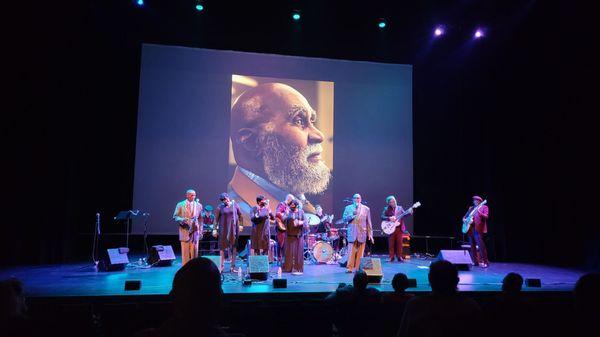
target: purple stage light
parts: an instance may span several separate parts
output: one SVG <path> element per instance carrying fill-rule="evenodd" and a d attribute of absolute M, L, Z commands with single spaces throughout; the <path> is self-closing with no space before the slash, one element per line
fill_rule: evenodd
<path fill-rule="evenodd" d="M 474 34 L 475 35 L 473 35 L 475 39 L 478 39 L 484 37 L 484 31 L 481 29 L 477 29 Z"/>
<path fill-rule="evenodd" d="M 444 28 L 441 26 L 439 26 L 435 28 L 434 32 L 434 36 L 437 37 L 442 36 L 445 32 Z"/>

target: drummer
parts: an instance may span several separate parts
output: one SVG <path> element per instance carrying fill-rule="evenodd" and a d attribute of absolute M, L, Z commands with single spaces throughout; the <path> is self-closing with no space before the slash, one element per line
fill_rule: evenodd
<path fill-rule="evenodd" d="M 217 235 L 215 227 L 215 216 L 213 212 L 213 206 L 206 204 L 201 214 L 203 222 L 203 233 L 204 233 L 202 241 L 204 242 L 208 242 L 208 249 L 209 253 L 212 253 L 218 251 L 216 245 L 217 247 L 217 241 L 216 239 Z"/>
<path fill-rule="evenodd" d="M 323 214 L 323 210 L 321 205 L 316 205 L 315 208 L 315 212 L 318 217 L 319 217 L 320 221 L 319 225 L 317 226 L 316 233 L 328 233 L 330 230 L 331 226 L 330 217 L 326 215 Z"/>

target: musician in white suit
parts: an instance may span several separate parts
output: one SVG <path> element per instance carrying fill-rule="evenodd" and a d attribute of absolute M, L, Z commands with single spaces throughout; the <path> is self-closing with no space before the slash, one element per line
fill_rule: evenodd
<path fill-rule="evenodd" d="M 359 268 L 361 259 L 364 253 L 367 238 L 372 243 L 374 243 L 370 210 L 367 206 L 362 204 L 362 199 L 360 194 L 355 194 L 353 197 L 353 203 L 345 208 L 343 215 L 343 219 L 348 223 L 347 233 L 348 249 L 350 253 L 347 264 L 347 272 L 350 273 Z"/>
<path fill-rule="evenodd" d="M 182 261 L 182 265 L 185 265 L 191 259 L 198 257 L 198 244 L 201 238 L 202 233 L 201 228 L 202 224 L 201 223 L 202 204 L 195 199 L 197 193 L 192 189 L 186 190 L 186 199 L 178 203 L 176 206 L 173 216 L 174 221 L 179 225 L 179 240 L 181 245 Z"/>

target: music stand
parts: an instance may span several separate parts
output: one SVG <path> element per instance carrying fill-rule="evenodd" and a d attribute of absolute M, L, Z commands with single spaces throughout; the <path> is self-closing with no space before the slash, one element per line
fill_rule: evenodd
<path fill-rule="evenodd" d="M 130 230 L 131 230 L 132 218 L 139 216 L 140 212 L 139 210 L 134 211 L 130 210 L 126 210 L 128 211 L 120 211 L 114 218 L 114 220 L 119 221 L 125 221 L 126 223 L 126 247 L 129 248 L 128 242 L 129 238 Z"/>

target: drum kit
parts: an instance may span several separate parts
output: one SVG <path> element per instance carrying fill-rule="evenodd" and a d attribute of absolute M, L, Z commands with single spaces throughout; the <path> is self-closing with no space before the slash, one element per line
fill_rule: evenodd
<path fill-rule="evenodd" d="M 316 264 L 336 264 L 343 256 L 346 251 L 346 224 L 343 220 L 339 220 L 334 224 L 341 227 L 335 228 L 332 226 L 323 233 L 311 233 L 309 232 L 305 234 L 305 253 L 304 255 L 307 260 Z M 306 214 L 310 216 L 308 221 L 310 226 L 318 226 L 320 222 L 319 218 L 315 215 L 311 214 Z M 333 217 L 330 215 L 330 222 Z M 312 218 L 313 216 L 316 220 Z"/>

